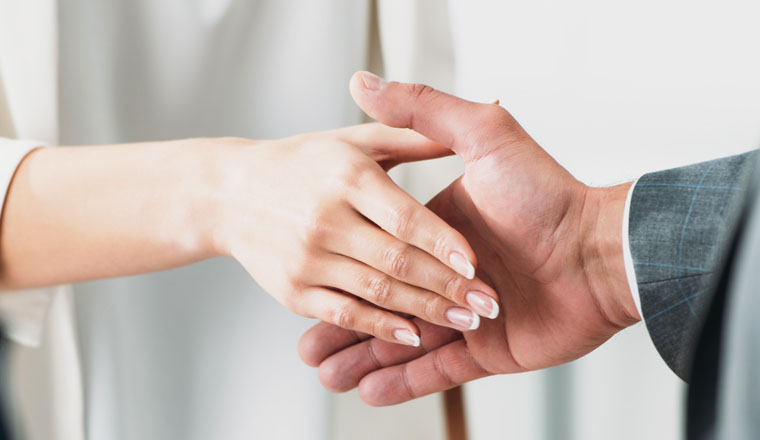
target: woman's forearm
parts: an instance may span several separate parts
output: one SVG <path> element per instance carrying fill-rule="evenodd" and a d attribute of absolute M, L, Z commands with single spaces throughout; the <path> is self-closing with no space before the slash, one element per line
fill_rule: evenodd
<path fill-rule="evenodd" d="M 224 138 L 88 147 L 61 147 L 35 150 L 21 162 L 9 188 L 0 226 L 0 290 L 48 285 L 163 270 L 218 255 L 235 257 L 261 286 L 292 311 L 389 340 L 412 345 L 419 345 L 418 330 L 410 320 L 383 309 L 416 315 L 433 323 L 461 330 L 476 329 L 482 317 L 498 316 L 495 291 L 475 278 L 474 253 L 463 236 L 395 185 L 385 171 L 398 162 L 441 156 L 449 151 L 414 133 L 371 124 L 271 141 Z"/>
<path fill-rule="evenodd" d="M 214 190 L 220 177 L 218 163 L 223 155 L 205 140 L 177 141 L 106 146 L 46 148 L 35 150 L 22 161 L 8 191 L 0 229 L 0 283 L 3 288 L 22 288 L 155 271 L 193 262 L 213 255 L 210 230 L 214 227 Z"/>

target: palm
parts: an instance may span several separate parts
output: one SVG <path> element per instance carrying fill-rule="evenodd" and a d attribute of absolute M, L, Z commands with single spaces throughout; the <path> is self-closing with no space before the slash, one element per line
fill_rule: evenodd
<path fill-rule="evenodd" d="M 465 175 L 439 194 L 428 206 L 442 218 L 465 235 L 479 258 L 479 276 L 499 291 L 504 311 L 496 320 L 484 322 L 480 329 L 464 335 L 469 350 L 486 370 L 492 373 L 507 373 L 541 368 L 566 362 L 585 354 L 612 335 L 615 331 L 599 312 L 585 279 L 575 274 L 582 273 L 576 265 L 579 246 L 565 230 L 577 227 L 578 207 L 574 204 L 584 187 L 563 170 L 564 181 L 537 182 L 531 176 L 550 175 L 536 168 L 559 166 L 536 146 L 534 150 L 518 155 L 497 149 L 488 156 L 468 165 Z M 525 194 L 552 194 L 550 198 L 525 198 Z"/>

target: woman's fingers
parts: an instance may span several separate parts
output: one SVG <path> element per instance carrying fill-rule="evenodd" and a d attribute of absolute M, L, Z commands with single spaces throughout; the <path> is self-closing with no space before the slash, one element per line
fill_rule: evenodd
<path fill-rule="evenodd" d="M 428 253 L 467 279 L 474 279 L 476 257 L 464 236 L 454 229 L 396 185 L 387 175 L 379 170 L 374 173 L 367 173 L 358 190 L 350 191 L 347 200 L 365 217 L 403 242 L 408 243 Z"/>
<path fill-rule="evenodd" d="M 473 330 L 479 327 L 480 319 L 478 315 L 435 293 L 410 285 L 355 260 L 341 256 L 335 255 L 329 265 L 331 269 L 323 272 L 315 279 L 315 283 L 338 289 L 355 295 L 383 308 L 413 315 L 431 323 L 460 330 Z"/>
<path fill-rule="evenodd" d="M 468 280 L 429 254 L 416 247 L 401 241 L 367 221 L 359 219 L 356 226 L 351 227 L 352 234 L 344 234 L 330 241 L 331 251 L 362 262 L 396 279 L 445 297 L 457 304 L 468 307 L 481 316 L 492 319 L 498 316 L 499 308 L 496 300 L 497 296 L 493 289 L 478 279 Z M 407 313 L 425 318 L 415 309 Z"/>
<path fill-rule="evenodd" d="M 354 145 L 371 158 L 381 164 L 386 170 L 399 163 L 425 160 L 448 156 L 454 154 L 451 149 L 439 144 L 412 130 L 395 128 L 378 123 L 369 123 L 341 128 L 326 133 L 337 137 L 347 143 Z"/>
<path fill-rule="evenodd" d="M 369 334 L 385 341 L 412 346 L 420 346 L 419 329 L 409 320 L 347 295 L 321 287 L 309 287 L 300 296 L 297 310 L 307 311 L 303 315 L 316 318 L 345 329 Z"/>

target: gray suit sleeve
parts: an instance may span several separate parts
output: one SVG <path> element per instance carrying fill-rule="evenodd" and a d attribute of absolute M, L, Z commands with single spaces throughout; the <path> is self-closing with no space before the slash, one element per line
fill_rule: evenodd
<path fill-rule="evenodd" d="M 629 240 L 644 319 L 651 338 L 660 354 L 671 369 L 684 380 L 688 380 L 688 373 L 693 343 L 711 298 L 716 268 L 722 256 L 722 244 L 735 223 L 735 217 L 755 161 L 756 151 L 688 166 L 644 175 L 635 185 L 631 199 L 629 219 Z"/>

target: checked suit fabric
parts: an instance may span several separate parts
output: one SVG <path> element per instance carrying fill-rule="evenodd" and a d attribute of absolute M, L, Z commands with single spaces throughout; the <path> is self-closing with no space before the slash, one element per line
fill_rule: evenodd
<path fill-rule="evenodd" d="M 654 345 L 669 367 L 684 380 L 688 381 L 696 339 L 714 295 L 714 287 L 720 274 L 726 246 L 738 220 L 739 212 L 758 153 L 753 152 L 648 174 L 641 177 L 634 187 L 631 199 L 629 222 L 629 241 L 644 320 Z"/>
<path fill-rule="evenodd" d="M 760 153 L 754 152 L 642 176 L 632 191 L 629 221 L 629 239 L 644 320 L 651 338 L 660 354 L 673 371 L 689 383 L 687 406 L 686 437 L 691 440 L 731 439 L 739 440 L 760 438 L 760 323 L 757 317 L 760 310 L 760 192 Z"/>

